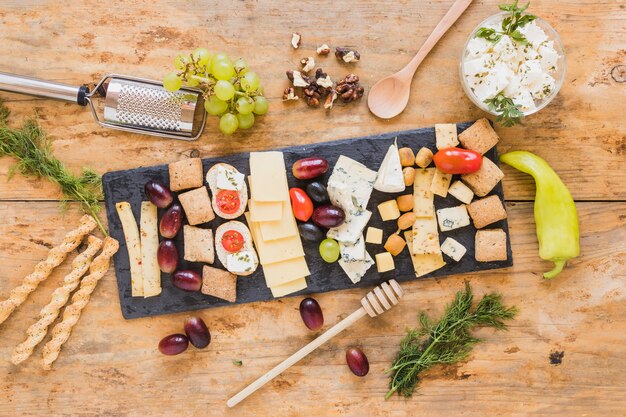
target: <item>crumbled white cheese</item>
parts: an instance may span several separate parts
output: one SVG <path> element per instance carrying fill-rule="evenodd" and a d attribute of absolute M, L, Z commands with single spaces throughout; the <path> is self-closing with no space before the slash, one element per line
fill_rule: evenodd
<path fill-rule="evenodd" d="M 548 38 L 544 30 L 537 25 L 536 22 L 531 22 L 518 29 L 520 33 L 524 35 L 529 43 L 536 49 L 538 48 L 540 44 L 548 40 Z"/>

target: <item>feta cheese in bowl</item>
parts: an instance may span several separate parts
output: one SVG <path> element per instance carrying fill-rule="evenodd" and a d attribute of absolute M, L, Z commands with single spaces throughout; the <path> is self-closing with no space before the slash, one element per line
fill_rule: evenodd
<path fill-rule="evenodd" d="M 565 54 L 558 34 L 547 22 L 539 18 L 523 20 L 514 30 L 506 30 L 507 25 L 524 14 L 513 15 L 509 12 L 502 12 L 490 17 L 477 26 L 469 37 L 463 50 L 460 65 L 460 75 L 463 88 L 470 99 L 481 109 L 495 115 L 506 127 L 515 124 L 521 117 L 530 115 L 542 109 L 555 97 L 562 85 L 566 70 Z"/>

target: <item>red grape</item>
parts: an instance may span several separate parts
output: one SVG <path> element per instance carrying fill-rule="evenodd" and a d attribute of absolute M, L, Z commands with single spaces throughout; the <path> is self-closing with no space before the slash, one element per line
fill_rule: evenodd
<path fill-rule="evenodd" d="M 167 208 L 173 201 L 173 197 L 171 192 L 167 186 L 160 182 L 155 180 L 151 180 L 145 184 L 144 188 L 146 196 L 153 204 L 160 208 Z"/>
<path fill-rule="evenodd" d="M 324 320 L 323 314 L 320 306 L 316 300 L 312 298 L 308 297 L 301 301 L 299 309 L 303 321 L 307 328 L 311 330 L 318 330 L 323 326 Z"/>
<path fill-rule="evenodd" d="M 177 204 L 173 204 L 163 215 L 160 221 L 159 228 L 160 226 L 160 234 L 164 237 L 170 239 L 175 237 L 179 231 L 181 227 L 182 223 L 182 209 L 181 205 Z"/>
<path fill-rule="evenodd" d="M 187 291 L 197 291 L 201 289 L 202 283 L 202 279 L 198 273 L 194 271 L 190 270 L 181 270 L 175 272 L 172 276 L 172 281 L 173 285 L 180 289 Z"/>
<path fill-rule="evenodd" d="M 161 271 L 165 273 L 173 273 L 176 269 L 178 264 L 178 260 L 179 256 L 178 251 L 173 241 L 169 240 L 163 240 L 160 244 L 158 249 L 157 256 L 159 266 Z"/>
<path fill-rule="evenodd" d="M 198 317 L 190 317 L 185 320 L 184 327 L 185 332 L 189 340 L 193 346 L 200 349 L 208 346 L 211 340 L 210 332 L 206 325 L 202 319 Z"/>
<path fill-rule="evenodd" d="M 188 338 L 182 334 L 173 334 L 163 338 L 159 343 L 158 348 L 161 353 L 167 355 L 175 355 L 179 354 L 183 352 L 187 349 L 189 342 Z"/>
<path fill-rule="evenodd" d="M 366 375 L 369 371 L 369 363 L 367 358 L 363 352 L 358 348 L 351 348 L 346 351 L 346 360 L 349 367 L 352 372 L 357 376 L 361 377 Z"/>
<path fill-rule="evenodd" d="M 344 211 L 340 208 L 332 205 L 324 205 L 316 208 L 313 213 L 312 219 L 313 223 L 320 227 L 330 228 L 339 226 L 343 223 L 345 219 L 345 215 Z"/>
<path fill-rule="evenodd" d="M 329 168 L 328 160 L 320 157 L 310 157 L 308 158 L 300 159 L 293 164 L 292 168 L 292 172 L 295 178 L 299 179 L 304 180 L 315 178 L 327 172 Z"/>

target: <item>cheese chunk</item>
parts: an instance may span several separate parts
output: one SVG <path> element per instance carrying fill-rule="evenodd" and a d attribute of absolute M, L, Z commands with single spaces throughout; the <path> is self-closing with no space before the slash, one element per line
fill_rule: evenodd
<path fill-rule="evenodd" d="M 457 129 L 456 124 L 435 124 L 436 145 L 437 149 L 442 149 L 446 148 L 455 147 L 460 143 L 457 137 Z"/>
<path fill-rule="evenodd" d="M 345 262 L 341 257 L 338 262 L 341 267 L 352 282 L 355 283 L 359 282 L 365 274 L 374 263 L 374 261 L 369 253 L 365 252 L 365 259 L 361 261 L 351 262 Z"/>
<path fill-rule="evenodd" d="M 227 190 L 233 190 L 237 191 L 242 189 L 244 182 L 245 177 L 242 173 L 226 168 L 222 165 L 218 165 L 217 170 L 217 188 Z"/>
<path fill-rule="evenodd" d="M 466 248 L 461 244 L 457 241 L 450 237 L 447 237 L 441 246 L 441 251 L 445 254 L 450 257 L 457 262 L 464 256 L 466 252 Z"/>
<path fill-rule="evenodd" d="M 466 204 L 471 204 L 474 194 L 470 188 L 465 185 L 461 180 L 456 181 L 449 187 L 448 192 L 450 194 L 460 201 Z"/>
<path fill-rule="evenodd" d="M 293 236 L 298 234 L 297 225 L 288 202 L 282 202 L 282 217 L 277 221 L 260 222 L 261 237 L 265 241 L 270 241 L 287 237 Z"/>
<path fill-rule="evenodd" d="M 227 255 L 227 270 L 235 274 L 248 273 L 252 271 L 256 268 L 256 265 L 254 252 L 244 250 L 236 253 L 231 253 Z"/>
<path fill-rule="evenodd" d="M 452 178 L 452 174 L 448 174 L 444 173 L 437 168 L 436 167 L 430 189 L 432 193 L 440 196 L 444 198 L 447 196 L 449 186 Z"/>
<path fill-rule="evenodd" d="M 275 286 L 270 288 L 272 295 L 276 298 L 291 294 L 298 291 L 305 289 L 307 286 L 306 279 L 303 277 L 281 285 Z"/>
<path fill-rule="evenodd" d="M 128 202 L 120 202 L 116 204 L 116 210 L 123 228 L 130 266 L 131 284 L 131 297 L 143 296 L 142 254 L 138 226 L 130 205 Z"/>
<path fill-rule="evenodd" d="M 404 180 L 397 143 L 393 143 L 389 148 L 378 171 L 376 180 L 374 184 L 374 188 L 379 191 L 389 193 L 400 192 L 404 191 L 405 187 Z"/>
<path fill-rule="evenodd" d="M 396 199 L 392 200 L 389 200 L 378 205 L 378 209 L 381 217 L 383 221 L 394 220 L 400 218 L 400 213 Z"/>
<path fill-rule="evenodd" d="M 368 227 L 365 242 L 366 240 L 366 243 L 378 244 L 382 244 L 383 236 L 383 230 L 378 228 L 372 227 Z"/>
<path fill-rule="evenodd" d="M 332 203 L 346 210 L 344 204 L 348 203 L 352 206 L 362 210 L 366 208 L 373 189 L 374 183 L 377 177 L 377 173 L 371 170 L 364 165 L 345 156 L 341 155 L 338 159 L 333 170 L 333 172 L 329 178 L 327 186 L 330 198 Z M 335 196 L 333 190 L 341 190 L 341 196 Z"/>
<path fill-rule="evenodd" d="M 252 199 L 259 202 L 289 201 L 288 189 L 285 164 L 282 152 L 273 151 L 271 152 L 251 152 L 249 160 L 250 165 L 251 189 Z"/>
<path fill-rule="evenodd" d="M 362 234 L 354 244 L 348 244 L 343 242 L 339 242 L 339 244 L 341 259 L 346 263 L 356 262 L 365 260 L 366 254 L 365 241 Z"/>
<path fill-rule="evenodd" d="M 413 211 L 417 217 L 431 217 L 435 216 L 433 203 L 434 199 L 433 194 L 431 190 L 431 186 L 435 172 L 435 168 L 429 168 L 425 169 L 417 169 L 415 173 L 414 188 L 414 206 Z"/>
<path fill-rule="evenodd" d="M 379 273 L 388 272 L 396 268 L 394 263 L 393 256 L 388 252 L 384 252 L 375 255 L 377 269 Z"/>
<path fill-rule="evenodd" d="M 432 217 L 430 218 L 417 218 L 413 226 L 412 233 L 412 238 L 413 254 L 427 254 L 440 253 L 439 236 L 436 219 Z"/>
<path fill-rule="evenodd" d="M 298 257 L 289 260 L 263 265 L 263 272 L 265 276 L 266 284 L 269 287 L 274 287 L 282 285 L 302 277 L 311 275 L 304 257 Z"/>
<path fill-rule="evenodd" d="M 404 235 L 407 242 L 413 265 L 415 271 L 416 277 L 420 277 L 439 269 L 446 265 L 446 264 L 441 253 L 427 254 L 413 254 L 412 252 L 413 236 L 411 231 L 406 231 Z"/>
<path fill-rule="evenodd" d="M 143 280 L 143 295 L 145 298 L 161 294 L 161 274 L 157 259 L 157 254 L 159 245 L 157 211 L 157 207 L 149 201 L 143 201 L 141 204 L 140 232 L 141 238 L 141 255 L 142 261 L 141 265 Z"/>
<path fill-rule="evenodd" d="M 437 210 L 437 216 L 439 227 L 442 232 L 449 231 L 459 228 L 467 226 L 470 224 L 470 218 L 465 205 L 460 205 L 460 206 L 448 208 Z"/>

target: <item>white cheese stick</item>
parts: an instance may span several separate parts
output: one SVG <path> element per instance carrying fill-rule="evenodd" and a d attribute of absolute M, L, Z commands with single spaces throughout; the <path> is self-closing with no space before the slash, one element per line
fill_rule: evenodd
<path fill-rule="evenodd" d="M 134 297 L 144 295 L 142 267 L 141 245 L 139 235 L 138 226 L 130 205 L 128 202 L 120 202 L 116 204 L 116 210 L 120 219 L 124 233 L 129 260 L 131 277 L 131 295 Z"/>

